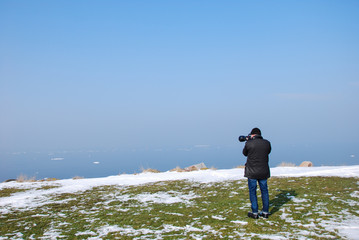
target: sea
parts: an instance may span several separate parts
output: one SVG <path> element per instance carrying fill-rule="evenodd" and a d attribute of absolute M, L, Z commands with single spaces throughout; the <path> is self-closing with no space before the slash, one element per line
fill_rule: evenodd
<path fill-rule="evenodd" d="M 152 168 L 161 171 L 167 171 L 177 167 L 184 168 L 199 163 L 205 163 L 208 168 L 212 167 L 231 168 L 244 163 L 244 156 L 240 162 L 239 153 L 232 153 L 224 151 L 210 149 L 205 146 L 198 146 L 193 148 L 173 149 L 141 149 L 119 150 L 74 150 L 42 151 L 6 152 L 0 153 L 0 182 L 10 179 L 15 179 L 21 176 L 25 176 L 30 179 L 36 178 L 37 180 L 49 178 L 66 179 L 76 177 L 92 178 L 97 177 L 103 177 L 121 174 L 129 174 L 140 173 L 144 169 Z"/>
<path fill-rule="evenodd" d="M 0 182 L 10 179 L 15 179 L 21 176 L 25 176 L 29 179 L 34 179 L 39 180 L 48 178 L 65 179 L 77 177 L 89 178 L 104 177 L 115 175 L 140 173 L 144 169 L 152 168 L 163 172 L 178 167 L 184 168 L 199 163 L 204 163 L 208 168 L 225 169 L 229 169 L 246 164 L 246 159 L 242 154 L 242 147 L 234 146 L 219 146 L 197 145 L 196 146 L 177 148 L 160 148 L 152 149 L 148 148 L 136 149 L 86 150 L 27 151 L 17 152 L 0 152 Z M 281 149 L 275 149 L 270 155 L 270 159 L 269 163 L 270 167 L 278 166 L 281 162 L 292 163 L 298 165 L 303 161 L 310 161 L 316 166 L 359 165 L 357 154 L 349 151 L 343 152 L 330 152 L 316 151 L 310 148 L 304 149 L 291 148 L 287 146 Z"/>

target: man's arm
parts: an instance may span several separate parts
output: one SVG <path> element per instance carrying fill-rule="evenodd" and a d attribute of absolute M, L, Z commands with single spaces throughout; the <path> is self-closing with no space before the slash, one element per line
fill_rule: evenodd
<path fill-rule="evenodd" d="M 243 155 L 246 156 L 248 156 L 248 152 L 247 145 L 246 143 L 243 150 Z"/>

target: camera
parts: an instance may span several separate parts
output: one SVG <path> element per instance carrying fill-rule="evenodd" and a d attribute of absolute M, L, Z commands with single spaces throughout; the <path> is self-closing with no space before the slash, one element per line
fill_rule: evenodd
<path fill-rule="evenodd" d="M 241 136 L 243 135 L 239 136 L 238 140 L 241 142 L 243 142 L 247 141 L 251 139 L 251 138 L 250 134 L 249 136 Z"/>

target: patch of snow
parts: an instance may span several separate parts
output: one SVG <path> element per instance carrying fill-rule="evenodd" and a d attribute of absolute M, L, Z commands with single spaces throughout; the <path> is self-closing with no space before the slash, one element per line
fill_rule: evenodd
<path fill-rule="evenodd" d="M 318 224 L 320 225 L 326 228 L 326 229 L 330 231 L 337 230 L 339 234 L 340 235 L 346 238 L 351 240 L 355 240 L 358 239 L 359 233 L 359 217 L 351 215 L 348 215 L 347 219 L 338 222 L 333 220 L 334 221 L 322 221 Z"/>
<path fill-rule="evenodd" d="M 358 239 L 359 233 L 359 222 L 353 223 L 352 221 L 342 222 L 343 226 L 342 224 L 338 229 L 340 234 L 345 236 L 349 239 L 355 240 Z"/>
<path fill-rule="evenodd" d="M 184 216 L 184 214 L 178 213 L 164 212 L 167 214 L 179 216 Z"/>
<path fill-rule="evenodd" d="M 212 216 L 213 219 L 222 220 L 224 220 L 227 219 L 222 216 Z"/>
<path fill-rule="evenodd" d="M 159 203 L 170 204 L 182 202 L 188 204 L 190 200 L 197 197 L 195 194 L 182 195 L 179 192 L 177 196 L 171 196 L 173 195 L 166 193 L 168 192 L 159 192 L 157 193 L 151 194 L 147 193 L 143 194 L 139 194 L 134 198 L 137 200 L 141 202 L 148 202 Z"/>
<path fill-rule="evenodd" d="M 82 232 L 78 232 L 74 235 L 76 236 L 85 235 L 98 235 L 94 232 L 92 231 L 86 231 Z"/>
<path fill-rule="evenodd" d="M 301 203 L 309 201 L 307 199 L 303 199 L 297 198 L 293 196 L 291 199 L 292 201 L 296 203 Z"/>
<path fill-rule="evenodd" d="M 57 229 L 51 228 L 47 231 L 45 231 L 42 237 L 39 237 L 39 239 L 47 239 L 56 240 L 60 238 L 64 238 L 65 236 L 60 235 L 60 233 L 56 230 Z"/>
<path fill-rule="evenodd" d="M 355 191 L 349 195 L 352 197 L 359 198 L 359 192 L 358 191 Z"/>
<path fill-rule="evenodd" d="M 314 222 L 312 222 L 308 224 L 304 224 L 301 226 L 308 228 L 316 228 L 316 226 Z"/>
<path fill-rule="evenodd" d="M 352 200 L 339 200 L 342 202 L 349 205 L 350 206 L 354 206 L 359 205 L 359 202 Z"/>
<path fill-rule="evenodd" d="M 36 215 L 32 215 L 32 217 L 46 217 L 50 215 L 48 214 L 34 214 Z"/>
<path fill-rule="evenodd" d="M 230 221 L 236 224 L 246 225 L 249 223 L 247 222 L 242 221 L 238 220 L 234 220 L 236 221 Z"/>
<path fill-rule="evenodd" d="M 101 239 L 101 237 L 105 236 L 110 233 L 114 232 L 131 236 L 144 235 L 148 235 L 148 234 L 160 236 L 164 233 L 176 231 L 195 232 L 210 232 L 214 234 L 218 233 L 209 226 L 207 225 L 202 226 L 202 228 L 197 228 L 190 225 L 187 225 L 183 227 L 173 226 L 174 225 L 165 224 L 164 226 L 163 224 L 163 229 L 155 230 L 148 229 L 144 228 L 140 229 L 134 229 L 133 227 L 129 226 L 122 228 L 124 227 L 112 226 L 104 226 L 100 228 L 99 228 L 97 232 L 99 236 L 95 237 L 87 238 L 91 240 L 100 239 Z"/>
<path fill-rule="evenodd" d="M 197 198 L 197 197 L 194 193 L 188 194 L 184 194 L 177 192 L 159 192 L 155 193 L 145 193 L 134 195 L 130 195 L 128 194 L 116 196 L 116 198 L 105 203 L 103 205 L 107 205 L 113 201 L 119 201 L 124 202 L 132 200 L 135 200 L 139 202 L 146 203 L 147 203 L 170 204 L 183 202 L 181 203 L 190 204 L 191 199 Z"/>
<path fill-rule="evenodd" d="M 356 165 L 352 166 L 338 166 L 316 167 L 303 168 L 295 167 L 281 167 L 271 168 L 271 176 L 296 177 L 319 176 L 328 176 L 351 177 L 358 177 L 359 175 L 359 165 Z"/>
<path fill-rule="evenodd" d="M 134 229 L 132 227 L 126 228 L 121 228 L 117 226 L 103 226 L 97 230 L 98 237 L 91 237 L 87 239 L 89 239 L 96 240 L 94 239 L 99 239 L 99 237 L 102 237 L 108 235 L 110 233 L 115 232 L 119 232 L 128 234 L 129 233 L 134 232 Z"/>
<path fill-rule="evenodd" d="M 266 234 L 263 234 L 256 236 L 262 239 L 269 239 L 276 240 L 285 239 L 285 240 L 289 238 L 279 235 L 272 235 Z"/>
<path fill-rule="evenodd" d="M 302 207 L 297 207 L 294 209 L 299 210 L 304 210 L 306 208 Z"/>

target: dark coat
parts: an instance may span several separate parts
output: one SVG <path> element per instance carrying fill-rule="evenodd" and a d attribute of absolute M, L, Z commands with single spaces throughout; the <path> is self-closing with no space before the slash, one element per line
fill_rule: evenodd
<path fill-rule="evenodd" d="M 252 179 L 266 179 L 270 177 L 270 170 L 268 164 L 269 160 L 268 156 L 271 151 L 271 145 L 269 141 L 264 139 L 261 135 L 256 135 L 254 138 L 247 141 L 243 150 L 243 154 L 247 157 L 247 161 L 245 165 L 245 177 Z"/>

